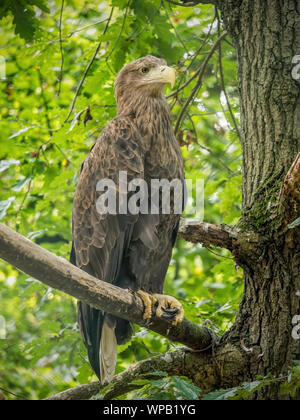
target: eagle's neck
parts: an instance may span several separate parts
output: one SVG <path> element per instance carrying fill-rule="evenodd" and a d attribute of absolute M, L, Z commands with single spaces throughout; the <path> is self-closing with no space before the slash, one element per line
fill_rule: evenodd
<path fill-rule="evenodd" d="M 157 139 L 165 140 L 163 139 L 170 139 L 170 137 L 174 137 L 171 121 L 171 116 L 169 106 L 163 94 L 156 96 L 147 96 L 137 95 L 127 99 L 124 103 L 118 104 L 118 115 L 126 115 L 131 117 L 134 121 L 142 137 L 145 148 L 149 149 Z"/>
<path fill-rule="evenodd" d="M 119 115 L 126 115 L 130 117 L 135 125 L 140 135 L 141 145 L 145 152 L 145 179 L 150 179 L 157 178 L 159 173 L 159 178 L 172 179 L 184 179 L 184 168 L 182 155 L 172 127 L 170 108 L 164 96 L 154 97 L 147 96 L 142 98 L 136 95 L 135 100 L 131 100 L 123 110 Z"/>

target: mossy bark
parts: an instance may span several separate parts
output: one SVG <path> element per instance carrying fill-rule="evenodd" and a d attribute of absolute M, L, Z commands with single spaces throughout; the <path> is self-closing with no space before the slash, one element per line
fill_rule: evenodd
<path fill-rule="evenodd" d="M 246 380 L 254 380 L 256 376 L 271 373 L 277 376 L 286 374 L 293 361 L 300 359 L 300 340 L 292 339 L 292 320 L 295 315 L 300 315 L 300 300 L 296 293 L 300 288 L 300 241 L 299 228 L 289 230 L 286 225 L 298 216 L 297 212 L 285 212 L 279 205 L 280 192 L 284 179 L 300 150 L 300 82 L 292 77 L 293 57 L 300 54 L 300 0 L 229 0 L 221 3 L 222 14 L 225 24 L 235 43 L 238 60 L 238 71 L 241 112 L 241 137 L 243 152 L 243 216 L 240 226 L 243 231 L 253 231 L 260 238 L 243 265 L 245 272 L 244 277 L 245 289 L 236 323 L 224 339 L 240 347 L 251 350 L 247 353 L 248 363 Z M 276 384 L 256 394 L 256 399 L 280 399 L 279 385 Z"/>

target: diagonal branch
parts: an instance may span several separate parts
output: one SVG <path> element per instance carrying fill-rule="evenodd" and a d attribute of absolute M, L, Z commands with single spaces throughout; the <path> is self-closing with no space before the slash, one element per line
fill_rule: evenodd
<path fill-rule="evenodd" d="M 173 341 L 178 342 L 198 351 L 205 350 L 211 347 L 218 341 L 218 337 L 206 327 L 199 326 L 185 319 L 182 323 L 174 326 L 164 320 L 153 316 L 150 321 L 143 320 L 143 304 L 141 299 L 131 292 L 102 281 L 90 275 L 76 267 L 64 259 L 56 256 L 0 223 L 0 257 L 20 270 L 53 288 L 68 294 L 88 304 L 93 307 L 147 328 L 160 334 Z"/>
<path fill-rule="evenodd" d="M 153 379 L 153 372 L 165 372 L 170 376 L 186 376 L 201 389 L 204 394 L 217 389 L 238 386 L 241 373 L 246 371 L 247 367 L 247 361 L 242 350 L 237 346 L 226 343 L 222 343 L 214 349 L 214 353 L 202 352 L 200 353 L 191 351 L 185 347 L 180 347 L 175 350 L 143 360 L 132 365 L 126 370 L 119 374 L 114 376 L 111 383 L 102 385 L 97 381 L 77 386 L 66 390 L 47 398 L 47 400 L 78 400 L 89 399 L 101 391 L 103 400 L 110 400 L 115 399 L 131 391 L 143 387 L 143 385 L 133 381 L 139 378 L 144 379 Z M 159 373 L 155 378 L 160 379 Z"/>
<path fill-rule="evenodd" d="M 181 219 L 179 231 L 179 236 L 188 241 L 194 243 L 200 243 L 207 247 L 214 246 L 224 248 L 233 251 L 238 238 L 238 230 L 224 224 L 220 225 L 215 225 L 210 223 L 202 222 L 198 222 L 193 220 L 185 219 Z"/>
<path fill-rule="evenodd" d="M 89 399 L 98 393 L 102 390 L 105 394 L 103 400 L 110 400 L 142 386 L 132 384 L 132 381 L 149 373 L 157 371 L 162 371 L 166 372 L 170 375 L 183 375 L 185 354 L 185 348 L 180 348 L 180 349 L 156 356 L 139 362 L 131 366 L 126 370 L 114 377 L 107 390 L 103 390 L 107 387 L 107 383 L 102 385 L 99 381 L 96 381 L 82 385 L 66 390 L 47 398 L 47 400 L 78 400 Z"/>
<path fill-rule="evenodd" d="M 80 93 L 81 89 L 94 62 L 100 50 L 102 43 L 102 39 L 97 45 L 96 49 L 92 57 L 85 70 L 77 88 L 69 110 L 68 114 L 64 122 L 65 123 L 67 123 L 73 111 L 78 97 Z M 114 9 L 114 7 L 112 7 L 110 14 L 105 26 L 102 36 L 104 36 L 107 31 L 108 28 L 111 20 Z"/>
<path fill-rule="evenodd" d="M 229 34 L 226 30 L 217 40 L 216 42 L 207 56 L 203 63 L 203 64 L 199 70 L 197 83 L 196 84 L 192 90 L 192 91 L 189 97 L 186 101 L 182 109 L 176 122 L 175 128 L 174 130 L 176 135 L 188 107 L 197 94 L 198 90 L 201 88 L 203 80 L 204 75 L 209 62 L 218 47 L 220 42 L 222 42 L 227 35 Z"/>

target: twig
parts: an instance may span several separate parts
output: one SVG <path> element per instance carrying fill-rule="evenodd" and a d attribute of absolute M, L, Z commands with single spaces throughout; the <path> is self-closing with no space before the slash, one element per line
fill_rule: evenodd
<path fill-rule="evenodd" d="M 201 65 L 196 71 L 190 79 L 189 79 L 181 86 L 178 89 L 167 96 L 167 99 L 177 96 L 180 91 L 181 91 L 191 83 L 199 74 L 202 70 L 203 66 Z"/>
<path fill-rule="evenodd" d="M 206 45 L 209 38 L 215 21 L 217 16 L 216 12 L 214 19 L 211 24 L 208 32 L 206 36 L 199 49 L 194 53 L 193 58 L 188 66 L 182 74 L 179 84 L 180 86 L 183 77 L 188 71 L 192 66 L 197 57 L 199 56 L 205 45 Z M 200 69 L 201 71 L 201 66 L 191 78 L 176 90 L 166 97 L 168 99 L 173 97 L 177 97 L 178 93 L 191 83 L 191 81 L 195 79 L 199 73 Z"/>
<path fill-rule="evenodd" d="M 102 44 L 102 39 L 98 44 L 96 49 L 91 59 L 86 68 L 77 88 L 72 102 L 67 116 L 64 122 L 65 123 L 67 123 L 72 113 L 79 94 L 90 69 L 94 62 L 100 49 Z M 109 18 L 108 19 L 102 35 L 106 33 L 110 23 L 113 14 L 114 8 L 115 7 L 112 7 Z"/>
<path fill-rule="evenodd" d="M 191 115 L 188 112 L 187 114 L 189 119 L 192 125 L 194 134 L 195 136 L 196 144 L 202 149 L 210 153 L 232 176 L 234 173 L 227 164 L 222 161 L 216 153 L 215 153 L 209 148 L 199 143 L 197 133 L 196 128 L 192 119 Z"/>
<path fill-rule="evenodd" d="M 107 55 L 105 59 L 106 63 L 108 60 L 108 59 L 111 55 L 115 49 L 120 39 L 124 29 L 128 12 L 129 5 L 131 0 L 128 0 L 125 11 L 123 18 L 123 19 L 120 31 L 116 40 L 113 46 Z"/>
<path fill-rule="evenodd" d="M 168 3 L 179 6 L 186 7 L 192 7 L 196 6 L 201 3 L 204 4 L 214 4 L 215 2 L 215 0 L 207 0 L 195 1 L 191 3 L 179 3 L 172 0 L 166 0 Z"/>
<path fill-rule="evenodd" d="M 64 59 L 63 49 L 62 32 L 62 21 L 64 6 L 64 1 L 66 0 L 62 0 L 60 13 L 59 28 L 59 39 L 61 58 L 61 64 L 59 80 L 59 85 L 58 89 L 57 96 L 60 96 L 61 90 L 61 86 L 63 77 Z"/>
<path fill-rule="evenodd" d="M 91 27 L 96 26 L 100 24 L 108 21 L 108 18 L 107 18 L 95 22 L 95 23 L 87 25 L 76 30 L 75 30 L 67 35 L 65 39 L 72 37 L 75 34 Z"/>
<path fill-rule="evenodd" d="M 18 398 L 21 398 L 27 400 L 29 399 L 23 395 L 19 394 L 16 394 L 1 387 L 0 386 L 0 390 L 4 392 L 5 393 L 12 395 Z"/>
<path fill-rule="evenodd" d="M 180 113 L 176 123 L 175 130 L 174 130 L 176 135 L 177 133 L 180 125 L 186 111 L 189 105 L 194 98 L 198 90 L 202 85 L 202 80 L 207 66 L 211 58 L 215 52 L 218 47 L 219 43 L 227 36 L 228 32 L 224 32 L 218 39 L 214 45 L 210 52 L 206 58 L 199 72 L 199 76 L 196 84 L 191 93 L 189 97 L 185 103 Z"/>
<path fill-rule="evenodd" d="M 48 103 L 44 94 L 43 84 L 43 80 L 41 72 L 39 68 L 37 68 L 38 73 L 39 77 L 41 91 L 41 95 L 43 102 L 45 110 L 45 116 L 47 128 L 50 136 L 51 138 L 53 135 L 51 121 L 49 117 L 49 108 Z"/>
<path fill-rule="evenodd" d="M 216 252 L 209 247 L 206 248 L 208 251 L 209 252 L 218 257 L 221 258 L 229 260 L 235 260 L 235 258 L 233 257 L 227 257 Z"/>
<path fill-rule="evenodd" d="M 177 38 L 183 47 L 187 54 L 189 52 L 187 47 L 186 46 L 184 42 L 181 38 L 172 22 L 169 14 L 167 10 L 165 5 L 164 0 L 162 0 L 162 3 L 161 3 L 164 9 L 170 23 L 170 24 L 172 27 Z"/>
<path fill-rule="evenodd" d="M 148 27 L 152 23 L 156 16 L 160 13 L 160 9 L 158 8 L 157 7 L 156 11 L 151 17 L 147 16 L 148 20 L 147 22 L 143 22 L 144 25 L 141 30 L 140 29 L 138 33 L 137 30 L 138 29 L 133 29 L 126 39 L 127 40 L 134 39 L 138 39 L 140 36 Z"/>
<path fill-rule="evenodd" d="M 241 140 L 241 136 L 239 128 L 231 106 L 227 91 L 226 89 L 225 82 L 223 67 L 222 58 L 222 45 L 223 44 L 219 43 L 219 55 L 218 59 L 219 65 L 219 69 L 221 81 L 221 86 L 224 93 L 228 109 L 233 123 L 237 134 L 240 140 Z M 218 19 L 219 24 L 220 26 L 220 22 Z"/>
<path fill-rule="evenodd" d="M 79 32 L 83 31 L 88 28 L 98 25 L 107 21 L 109 19 L 107 18 L 102 20 L 96 21 L 96 22 L 82 27 L 71 32 L 64 37 L 63 36 L 62 41 L 64 41 L 70 38 L 75 34 Z M 53 44 L 59 42 L 60 42 L 60 38 L 52 40 L 51 40 L 46 44 Z"/>

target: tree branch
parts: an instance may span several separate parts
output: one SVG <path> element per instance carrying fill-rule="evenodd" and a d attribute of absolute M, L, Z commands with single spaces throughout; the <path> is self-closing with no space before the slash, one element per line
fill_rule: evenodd
<path fill-rule="evenodd" d="M 189 2 L 186 0 L 182 0 L 182 3 L 171 0 L 166 0 L 168 3 L 179 6 L 186 7 L 194 7 L 198 5 L 199 4 L 217 4 L 217 0 L 197 0 L 190 2 Z"/>
<path fill-rule="evenodd" d="M 202 243 L 206 247 L 214 246 L 224 248 L 233 251 L 235 243 L 237 242 L 238 230 L 224 224 L 218 225 L 186 219 L 181 219 L 179 231 L 179 236 L 188 241 L 194 243 Z"/>
<path fill-rule="evenodd" d="M 177 133 L 179 128 L 182 120 L 185 114 L 187 109 L 191 102 L 195 97 L 198 91 L 201 87 L 202 86 L 202 82 L 207 66 L 210 60 L 218 47 L 219 43 L 223 41 L 224 38 L 229 34 L 226 30 L 217 40 L 216 42 L 207 56 L 204 61 L 203 64 L 199 70 L 197 83 L 196 84 L 192 90 L 192 91 L 189 97 L 186 101 L 182 109 L 176 122 L 175 128 L 174 131 L 176 135 Z"/>
<path fill-rule="evenodd" d="M 131 292 L 102 281 L 90 275 L 76 267 L 64 259 L 56 256 L 0 223 L 0 257 L 20 270 L 53 288 L 68 294 L 88 304 L 93 307 L 147 328 L 160 334 L 173 341 L 178 342 L 198 351 L 204 350 L 212 346 L 218 341 L 218 337 L 206 327 L 199 326 L 185 319 L 182 323 L 174 327 L 168 322 L 154 316 L 146 322 L 143 318 L 143 304 L 141 299 Z"/>
<path fill-rule="evenodd" d="M 61 59 L 61 63 L 59 79 L 59 85 L 58 89 L 57 96 L 60 96 L 61 91 L 61 87 L 63 78 L 64 60 L 63 46 L 62 35 L 62 21 L 64 8 L 64 4 L 65 0 L 62 0 L 60 13 L 59 26 L 59 40 Z"/>
<path fill-rule="evenodd" d="M 184 348 L 182 348 L 177 350 L 163 354 L 144 360 L 132 365 L 128 369 L 114 377 L 108 389 L 105 393 L 104 398 L 106 400 L 110 400 L 134 389 L 138 389 L 139 386 L 131 384 L 131 382 L 141 376 L 150 372 L 161 371 L 167 372 L 170 375 L 183 375 L 184 359 L 185 355 Z M 75 400 L 88 399 L 95 395 L 102 390 L 107 387 L 108 383 L 102 385 L 99 381 L 95 381 L 66 390 L 46 399 L 49 400 Z"/>
<path fill-rule="evenodd" d="M 102 43 L 102 39 L 97 45 L 96 49 L 92 57 L 85 70 L 77 88 L 73 99 L 67 116 L 64 122 L 65 123 L 67 123 L 73 111 L 79 94 L 91 67 L 92 67 L 93 64 L 100 50 Z M 102 35 L 105 35 L 109 26 L 112 16 L 114 9 L 114 7 L 112 7 L 109 18 L 108 19 Z"/>
<path fill-rule="evenodd" d="M 170 376 L 185 376 L 189 378 L 205 393 L 209 392 L 216 389 L 233 387 L 239 384 L 241 374 L 245 371 L 247 364 L 247 359 L 239 348 L 227 343 L 224 343 L 216 348 L 213 354 L 210 352 L 199 353 L 190 351 L 188 348 L 182 347 L 170 352 L 158 355 L 148 359 L 139 362 L 131 366 L 123 372 L 115 376 L 107 389 L 107 384 L 102 385 L 97 381 L 74 387 L 47 398 L 47 400 L 76 400 L 89 399 L 101 391 L 103 391 L 102 399 L 109 400 L 119 397 L 132 390 L 141 388 L 142 385 L 132 384 L 132 381 L 139 378 L 151 378 L 150 373 L 161 371 L 166 372 Z"/>

